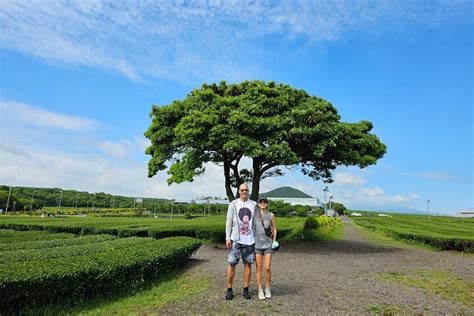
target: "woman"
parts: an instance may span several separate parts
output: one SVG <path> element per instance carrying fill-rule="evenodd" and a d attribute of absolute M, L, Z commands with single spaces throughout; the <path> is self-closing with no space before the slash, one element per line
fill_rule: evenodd
<path fill-rule="evenodd" d="M 274 214 L 268 211 L 268 201 L 266 197 L 261 197 L 258 201 L 258 209 L 255 220 L 255 249 L 256 275 L 258 290 L 258 295 L 259 299 L 271 298 L 271 269 L 272 251 L 273 253 L 272 245 L 276 238 L 277 232 Z M 265 267 L 265 284 L 266 282 L 265 291 L 262 287 L 262 268 Z"/>

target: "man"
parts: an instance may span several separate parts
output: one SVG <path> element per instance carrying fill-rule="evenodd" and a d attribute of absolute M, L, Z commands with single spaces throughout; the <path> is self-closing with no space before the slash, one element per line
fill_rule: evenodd
<path fill-rule="evenodd" d="M 243 280 L 244 286 L 243 293 L 243 297 L 250 300 L 251 296 L 248 289 L 251 275 L 251 266 L 254 262 L 254 218 L 256 203 L 248 198 L 249 192 L 248 185 L 244 183 L 239 186 L 239 198 L 229 203 L 226 222 L 226 246 L 228 250 L 227 288 L 225 299 L 230 300 L 234 297 L 232 288 L 235 272 L 235 268 L 241 256 L 244 266 Z"/>

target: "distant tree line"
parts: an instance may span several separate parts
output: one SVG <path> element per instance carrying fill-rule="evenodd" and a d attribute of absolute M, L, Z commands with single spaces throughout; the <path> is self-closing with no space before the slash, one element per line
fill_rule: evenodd
<path fill-rule="evenodd" d="M 109 194 L 101 192 L 95 194 L 83 191 L 69 190 L 63 190 L 59 188 L 44 188 L 26 187 L 14 186 L 11 191 L 8 210 L 10 212 L 19 212 L 40 210 L 45 207 L 58 207 L 61 203 L 61 208 L 74 208 L 82 212 L 92 211 L 96 213 L 106 209 L 111 209 L 119 211 L 121 209 L 134 209 L 141 212 L 146 211 L 153 213 L 183 213 L 188 212 L 192 214 L 226 214 L 228 204 L 213 203 L 213 200 L 218 200 L 218 197 L 201 197 L 200 200 L 205 201 L 204 203 L 198 203 L 193 200 L 189 203 L 185 202 L 176 202 L 170 199 L 156 198 L 142 198 L 141 202 L 137 202 L 137 198 Z M 307 216 L 309 212 L 315 215 L 320 215 L 324 214 L 324 209 L 317 207 L 317 208 L 307 205 L 293 205 L 280 201 L 270 199 L 269 210 L 278 216 L 294 215 L 299 216 Z M 10 186 L 0 185 L 0 209 L 6 210 L 8 195 Z M 332 201 L 331 206 L 338 214 L 342 215 L 345 209 L 344 205 Z"/>
<path fill-rule="evenodd" d="M 21 211 L 38 210 L 44 207 L 59 207 L 60 203 L 62 207 L 89 208 L 130 208 L 137 207 L 150 209 L 156 204 L 161 204 L 172 201 L 166 199 L 154 198 L 143 198 L 141 202 L 137 202 L 135 197 L 129 197 L 109 194 L 101 192 L 95 194 L 83 191 L 69 190 L 63 190 L 60 188 L 44 188 L 26 187 L 14 186 L 11 191 L 8 209 L 10 211 Z M 0 207 L 5 211 L 7 208 L 7 203 L 10 186 L 0 185 Z"/>

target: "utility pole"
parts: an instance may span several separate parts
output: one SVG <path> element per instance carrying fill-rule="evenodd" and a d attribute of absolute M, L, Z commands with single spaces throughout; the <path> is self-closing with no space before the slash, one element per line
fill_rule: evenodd
<path fill-rule="evenodd" d="M 430 222 L 430 211 L 429 206 L 430 200 L 427 200 L 427 204 L 428 218 Z"/>
<path fill-rule="evenodd" d="M 94 193 L 93 203 L 92 206 L 92 210 L 95 210 L 95 205 L 96 193 Z"/>
<path fill-rule="evenodd" d="M 327 206 L 326 193 L 329 192 L 327 185 L 324 190 L 323 188 L 324 196 L 324 208 L 325 214 L 327 217 Z"/>
<path fill-rule="evenodd" d="M 61 190 L 61 192 L 58 206 L 57 215 L 60 211 L 61 205 L 63 193 L 63 190 Z"/>
<path fill-rule="evenodd" d="M 11 186 L 10 186 L 8 195 L 6 209 L 5 213 L 9 212 L 8 211 L 10 199 L 12 188 Z"/>
<path fill-rule="evenodd" d="M 33 191 L 30 204 L 30 212 L 32 212 L 32 206 L 33 204 L 35 191 Z"/>
<path fill-rule="evenodd" d="M 174 204 L 174 200 L 172 201 L 171 210 L 171 220 L 173 217 L 173 212 Z"/>
<path fill-rule="evenodd" d="M 332 202 L 333 196 L 332 194 L 329 198 L 329 208 L 332 213 Z"/>
<path fill-rule="evenodd" d="M 79 192 L 77 192 L 76 197 L 75 204 L 74 202 L 74 207 L 77 211 L 77 206 L 78 200 Z"/>

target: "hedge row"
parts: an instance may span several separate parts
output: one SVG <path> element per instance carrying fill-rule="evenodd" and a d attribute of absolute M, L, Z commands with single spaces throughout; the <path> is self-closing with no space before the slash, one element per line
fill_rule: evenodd
<path fill-rule="evenodd" d="M 137 237 L 127 238 L 88 243 L 76 245 L 68 245 L 50 248 L 46 252 L 46 248 L 32 249 L 25 249 L 6 251 L 2 251 L 0 258 L 0 264 L 9 264 L 15 262 L 27 261 L 42 260 L 65 257 L 71 258 L 77 256 L 86 255 L 125 248 L 132 246 L 137 244 Z M 149 243 L 153 241 L 153 239 L 147 239 L 141 242 L 144 243 Z M 81 238 L 76 238 L 77 240 Z"/>
<path fill-rule="evenodd" d="M 99 242 L 116 239 L 116 236 L 108 235 L 95 235 L 91 236 L 75 237 L 65 239 L 45 240 L 39 241 L 21 242 L 19 243 L 5 244 L 0 244 L 0 252 L 7 251 L 25 249 L 42 249 L 72 245 L 86 244 L 90 243 Z"/>
<path fill-rule="evenodd" d="M 0 239 L 2 244 L 23 242 L 33 240 L 51 240 L 55 239 L 70 238 L 74 235 L 66 233 L 54 234 L 42 231 L 21 231 L 0 229 Z"/>
<path fill-rule="evenodd" d="M 307 217 L 304 224 L 304 229 L 316 229 L 325 226 L 333 225 L 339 222 L 341 222 L 341 220 L 338 216 L 337 218 L 325 216 L 319 216 L 317 217 Z"/>
<path fill-rule="evenodd" d="M 123 237 L 152 237 L 157 239 L 169 237 L 181 236 L 185 236 L 209 240 L 215 242 L 225 242 L 225 229 L 223 224 L 214 224 L 195 226 L 171 226 L 159 227 L 148 225 L 136 225 L 139 227 L 133 227 L 124 225 L 120 228 L 110 227 L 93 226 L 79 227 L 81 226 L 61 226 L 44 224 L 44 225 L 21 223 L 1 223 L 0 228 L 4 227 L 9 229 L 22 230 L 42 230 L 59 233 L 71 233 L 84 235 L 97 234 L 108 234 Z M 278 238 L 282 238 L 291 232 L 291 228 L 278 229 Z"/>
<path fill-rule="evenodd" d="M 474 253 L 474 242 L 457 238 L 445 238 L 430 236 L 426 236 L 387 230 L 386 232 L 397 239 L 402 239 L 424 243 L 434 247 L 441 250 L 453 250 L 465 252 L 470 253 Z"/>
<path fill-rule="evenodd" d="M 64 257 L 52 259 L 16 262 L 11 264 L 0 265 L 0 313 L 21 313 L 23 309 L 30 306 L 37 307 L 60 302 L 64 303 L 68 298 L 77 302 L 88 298 L 119 291 L 124 289 L 131 290 L 181 264 L 185 263 L 191 254 L 198 250 L 201 244 L 198 240 L 186 237 L 177 237 L 150 241 L 143 238 L 137 238 L 136 243 L 125 248 L 109 250 L 99 253 L 88 254 L 72 258 Z"/>
<path fill-rule="evenodd" d="M 452 250 L 470 253 L 474 253 L 474 241 L 458 238 L 449 238 L 438 236 L 428 236 L 420 234 L 398 231 L 384 227 L 379 227 L 375 225 L 362 221 L 356 221 L 356 223 L 366 228 L 371 230 L 380 232 L 390 237 L 401 240 L 406 240 L 418 242 L 429 245 L 436 248 L 440 250 Z"/>

